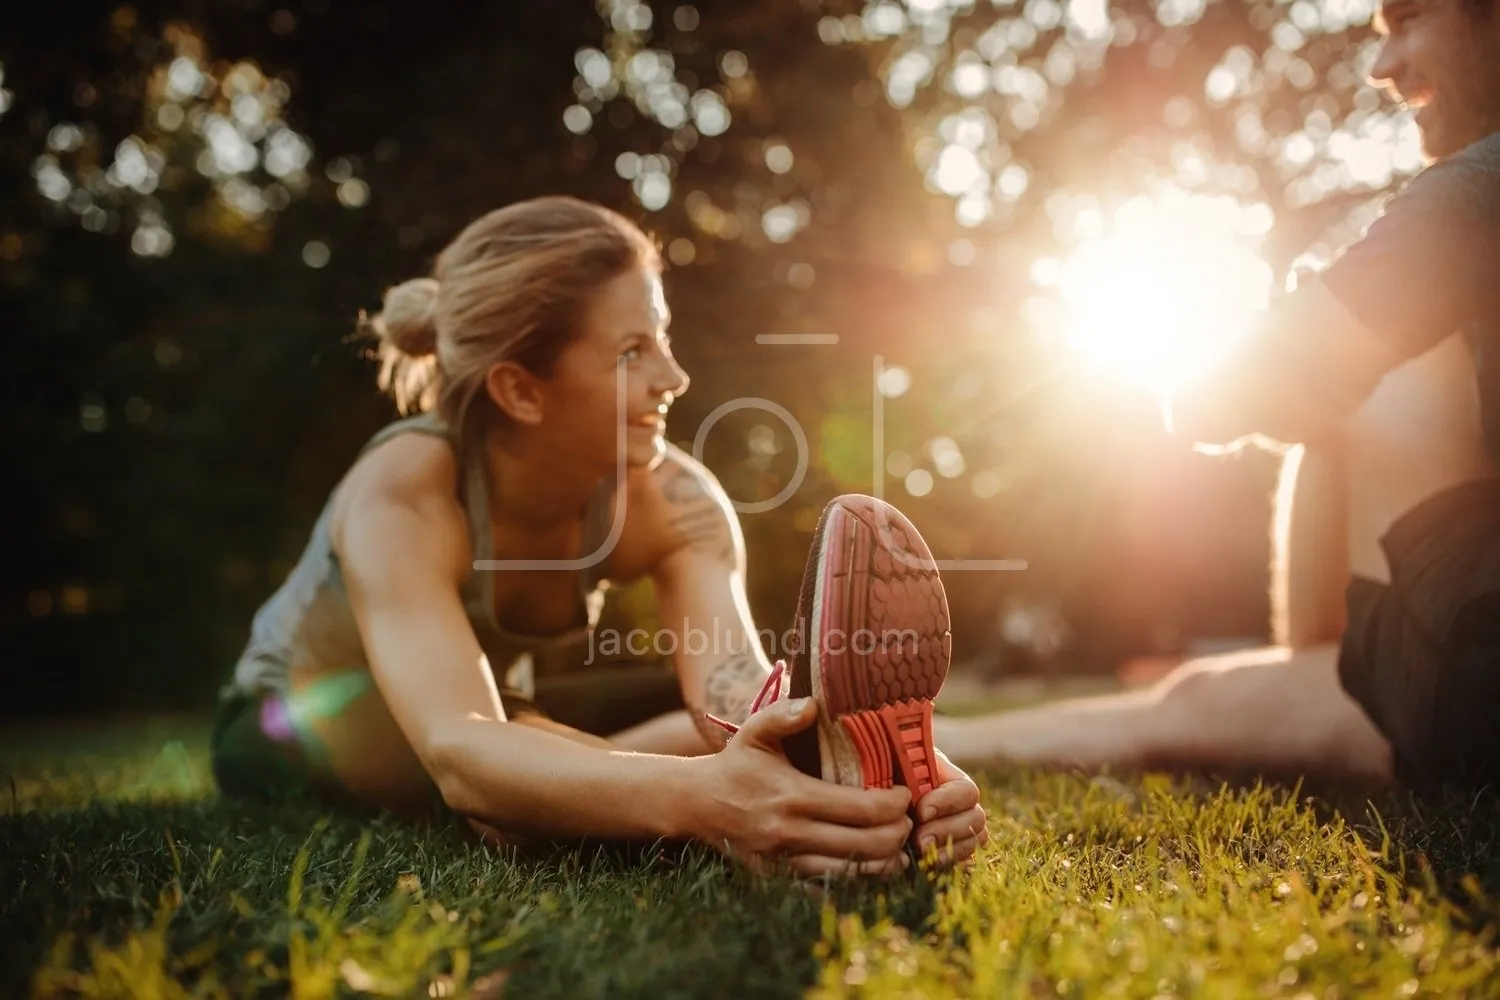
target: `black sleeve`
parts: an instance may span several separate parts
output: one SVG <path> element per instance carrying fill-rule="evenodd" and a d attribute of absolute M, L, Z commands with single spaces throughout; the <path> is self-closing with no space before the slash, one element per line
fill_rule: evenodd
<path fill-rule="evenodd" d="M 1349 248 L 1324 273 L 1321 280 L 1368 329 L 1386 341 L 1393 352 L 1405 358 L 1417 356 L 1484 314 L 1493 314 L 1500 302 L 1500 136 L 1496 136 L 1425 170 L 1394 198 L 1364 238 Z"/>

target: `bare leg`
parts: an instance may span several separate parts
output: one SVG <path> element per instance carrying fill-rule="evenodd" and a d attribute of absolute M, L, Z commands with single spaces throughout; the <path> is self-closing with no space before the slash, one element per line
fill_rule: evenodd
<path fill-rule="evenodd" d="M 1385 583 L 1390 573 L 1378 541 L 1397 518 L 1426 498 L 1455 484 L 1496 475 L 1482 443 L 1472 362 L 1461 339 L 1455 337 L 1388 375 L 1347 425 L 1339 465 L 1326 453 L 1298 453 L 1278 494 L 1274 604 L 1277 636 L 1293 644 L 1190 662 L 1149 690 L 1056 704 L 977 719 L 944 719 L 936 737 L 950 756 L 973 764 L 1005 759 L 1045 765 L 1178 764 L 1337 772 L 1389 778 L 1392 771 L 1391 747 L 1362 711 L 1343 691 L 1337 678 L 1337 640 L 1343 624 L 1331 598 L 1354 573 Z M 1333 542 L 1347 539 L 1347 557 L 1339 560 Z"/>
<path fill-rule="evenodd" d="M 1385 778 L 1391 774 L 1390 751 L 1384 739 L 1338 684 L 1336 646 L 1320 646 L 1296 651 L 1271 647 L 1197 660 L 1184 665 L 1155 686 L 1143 691 L 1054 703 L 982 718 L 941 720 L 935 733 L 938 744 L 957 762 L 978 765 L 1002 760 L 1044 766 L 1192 766 L 1315 772 Z"/>
<path fill-rule="evenodd" d="M 367 671 L 351 670 L 339 674 L 310 676 L 294 670 L 288 705 L 291 716 L 299 721 L 298 734 L 302 751 L 319 783 L 340 788 L 361 803 L 402 812 L 430 808 L 434 800 L 433 784 L 390 713 Z M 334 685 L 345 689 L 338 698 L 328 696 Z"/>
<path fill-rule="evenodd" d="M 1337 640 L 1342 628 L 1343 588 L 1348 581 L 1343 470 L 1334 453 L 1296 447 L 1289 452 L 1278 489 L 1273 523 L 1272 604 L 1274 633 L 1294 645 L 1266 647 L 1187 663 L 1153 687 L 1140 691 L 1050 704 L 980 719 L 943 719 L 935 739 L 954 760 L 975 763 L 1002 759 L 1046 766 L 1197 766 L 1389 776 L 1390 749 L 1358 705 L 1344 693 L 1337 678 Z"/>
<path fill-rule="evenodd" d="M 367 671 L 353 670 L 331 677 L 300 677 L 294 673 L 290 705 L 293 716 L 298 720 L 303 752 L 319 781 L 336 786 L 364 804 L 400 812 L 429 810 L 436 800 L 433 783 L 395 721 Z M 608 740 L 569 727 L 530 712 L 505 723 L 543 729 L 589 745 L 607 749 L 618 748 Z M 330 697 L 330 681 L 344 689 L 339 697 Z"/>
<path fill-rule="evenodd" d="M 1291 447 L 1284 457 L 1273 508 L 1270 603 L 1272 610 L 1272 645 L 1295 648 L 1337 643 L 1345 626 L 1345 592 L 1349 578 L 1349 525 L 1348 482 L 1342 442 L 1315 448 L 1299 445 Z"/>

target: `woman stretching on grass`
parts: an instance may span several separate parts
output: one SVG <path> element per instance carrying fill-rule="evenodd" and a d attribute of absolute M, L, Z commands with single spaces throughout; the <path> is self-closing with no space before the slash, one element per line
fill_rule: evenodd
<path fill-rule="evenodd" d="M 710 472 L 663 440 L 665 412 L 689 382 L 669 351 L 657 250 L 637 227 L 614 212 L 569 198 L 540 198 L 491 213 L 471 224 L 439 257 L 432 276 L 393 287 L 370 327 L 381 337 L 381 384 L 411 416 L 377 433 L 334 491 L 296 568 L 261 610 L 217 712 L 212 753 L 219 785 L 230 793 L 324 792 L 359 805 L 408 810 L 439 799 L 489 835 L 700 840 L 758 868 L 783 862 L 799 874 L 888 873 L 908 866 L 907 841 L 952 861 L 968 858 L 986 836 L 976 786 L 931 747 L 930 703 L 948 668 L 948 612 L 929 552 L 902 515 L 868 498 L 842 498 L 828 507 L 811 556 L 799 614 L 799 642 L 789 669 L 772 668 L 758 644 L 743 590 L 744 550 L 735 512 Z M 542 711 L 510 669 L 519 662 L 543 663 L 542 675 L 579 664 L 607 582 L 653 580 L 663 622 L 714 641 L 676 643 L 674 697 L 665 700 L 630 682 L 630 670 L 585 672 L 553 713 L 584 721 L 572 727 Z M 838 644 L 861 631 L 904 638 Z"/>

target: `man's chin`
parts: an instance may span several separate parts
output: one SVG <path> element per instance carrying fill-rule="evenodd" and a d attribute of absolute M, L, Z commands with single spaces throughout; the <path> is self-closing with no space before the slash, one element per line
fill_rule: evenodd
<path fill-rule="evenodd" d="M 1429 165 L 1446 158 L 1456 151 L 1444 140 L 1440 134 L 1423 132 L 1421 142 L 1421 149 L 1425 163 Z"/>
<path fill-rule="evenodd" d="M 1429 104 L 1418 109 L 1413 119 L 1418 128 L 1422 153 L 1429 163 L 1447 155 L 1443 147 L 1442 127 L 1433 105 Z"/>
<path fill-rule="evenodd" d="M 1457 127 L 1453 121 L 1442 116 L 1440 111 L 1430 104 L 1420 109 L 1415 120 L 1419 130 L 1422 151 L 1429 163 L 1443 159 L 1458 153 L 1472 143 L 1483 137 L 1483 133 L 1475 134 L 1473 127 Z"/>

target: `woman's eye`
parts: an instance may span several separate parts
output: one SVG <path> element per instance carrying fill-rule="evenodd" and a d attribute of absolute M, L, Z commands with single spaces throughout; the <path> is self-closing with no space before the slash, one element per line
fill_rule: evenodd
<path fill-rule="evenodd" d="M 642 354 L 642 350 L 639 345 L 632 345 L 622 352 L 621 356 L 628 361 L 634 361 L 639 359 Z"/>

